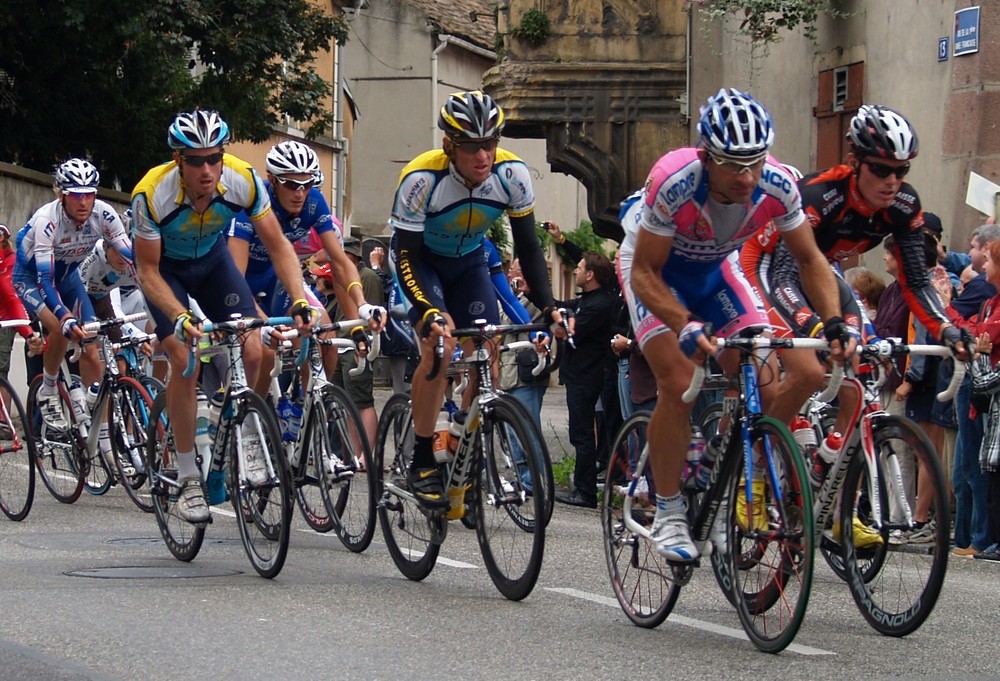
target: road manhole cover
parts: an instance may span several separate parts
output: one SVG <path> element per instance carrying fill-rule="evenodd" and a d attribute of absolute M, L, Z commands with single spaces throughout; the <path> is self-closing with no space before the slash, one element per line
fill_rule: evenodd
<path fill-rule="evenodd" d="M 105 579 L 167 579 L 190 578 L 221 577 L 240 575 L 242 571 L 207 567 L 193 566 L 120 566 L 74 570 L 65 572 L 67 576 L 83 577 Z"/>

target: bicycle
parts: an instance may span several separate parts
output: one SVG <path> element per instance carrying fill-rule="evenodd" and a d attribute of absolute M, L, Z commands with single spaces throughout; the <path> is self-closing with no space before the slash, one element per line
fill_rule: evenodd
<path fill-rule="evenodd" d="M 723 519 L 727 551 L 712 551 L 711 565 L 721 589 L 735 606 L 742 626 L 753 644 L 763 652 L 778 653 L 791 643 L 803 620 L 810 593 L 814 567 L 814 536 L 812 530 L 812 497 L 808 472 L 799 450 L 785 424 L 761 413 L 757 352 L 786 347 L 827 348 L 825 341 L 806 339 L 734 338 L 714 339 L 720 348 L 736 348 L 740 354 L 739 369 L 727 389 L 715 444 L 720 452 L 703 490 L 697 483 L 696 467 L 689 464 L 681 489 L 688 501 L 688 517 L 692 537 L 704 556 L 718 514 Z M 638 626 L 652 628 L 662 623 L 673 609 L 682 587 L 688 584 L 698 563 L 671 563 L 659 555 L 651 538 L 655 509 L 655 483 L 648 465 L 649 446 L 644 437 L 650 414 L 640 411 L 625 422 L 614 440 L 601 509 L 605 555 L 614 594 L 627 617 Z M 682 398 L 689 403 L 696 399 L 706 372 L 703 366 L 697 366 L 691 385 Z"/>
<path fill-rule="evenodd" d="M 865 381 L 850 368 L 836 367 L 826 390 L 811 399 L 804 411 L 819 436 L 825 436 L 824 425 L 830 423 L 829 403 L 843 385 L 851 387 L 858 397 L 840 451 L 816 494 L 814 511 L 817 531 L 821 533 L 820 549 L 833 571 L 846 582 L 862 615 L 872 627 L 884 635 L 902 637 L 917 630 L 935 608 L 945 576 L 949 552 L 950 513 L 945 479 L 933 445 L 917 424 L 904 416 L 889 415 L 880 408 L 878 391 L 883 380 Z M 898 456 L 905 454 L 915 457 L 930 478 L 934 493 L 928 522 L 933 522 L 934 534 L 931 543 L 910 544 L 906 534 L 914 529 L 914 498 L 904 488 Z M 951 357 L 951 350 L 941 345 L 907 345 L 893 338 L 858 347 L 860 356 L 867 360 L 884 360 L 907 354 Z M 882 543 L 858 548 L 854 544 L 854 524 L 857 520 L 880 535 Z M 951 385 L 937 397 L 944 402 L 954 395 L 965 374 L 965 364 L 956 362 Z M 840 528 L 839 542 L 831 528 L 835 524 Z M 891 517 L 895 508 L 899 517 Z"/>
<path fill-rule="evenodd" d="M 32 507 L 35 485 L 35 468 L 36 452 L 34 440 L 27 435 L 27 420 L 24 408 L 18 394 L 6 377 L 0 376 L 0 395 L 4 396 L 0 404 L 0 509 L 10 520 L 19 521 L 27 517 Z M 2 320 L 0 324 L 0 328 L 24 326 L 29 324 L 29 320 Z"/>
<path fill-rule="evenodd" d="M 110 450 L 106 459 L 99 446 L 100 427 L 92 427 L 92 419 L 82 404 L 74 404 L 66 384 L 77 379 L 70 375 L 67 362 L 63 360 L 58 388 L 64 411 L 68 416 L 69 428 L 64 430 L 50 427 L 42 418 L 36 399 L 43 380 L 39 375 L 32 381 L 27 397 L 28 433 L 36 449 L 35 462 L 44 484 L 54 498 L 63 503 L 74 503 L 85 489 L 93 495 L 103 495 L 112 485 L 120 483 L 129 491 L 129 496 L 142 509 L 142 503 L 131 494 L 143 484 L 141 457 L 136 460 L 129 455 L 137 452 L 134 446 L 136 441 L 142 442 L 152 401 L 144 387 L 133 378 L 121 375 L 114 359 L 116 347 L 107 336 L 108 329 L 146 318 L 144 312 L 117 318 L 86 323 L 83 328 L 93 335 L 83 343 L 98 343 L 98 353 L 105 367 L 91 411 L 93 416 L 107 418 Z"/>
<path fill-rule="evenodd" d="M 375 529 L 375 481 L 371 450 L 359 411 L 344 389 L 327 381 L 319 348 L 355 347 L 355 342 L 348 338 L 324 338 L 319 334 L 366 325 L 362 320 L 347 320 L 314 327 L 312 336 L 303 339 L 296 368 L 308 361 L 309 380 L 305 382 L 299 370 L 294 371 L 292 381 L 285 391 L 281 391 L 277 377 L 282 369 L 284 350 L 277 352 L 272 378 L 272 394 L 279 404 L 282 398 L 301 403 L 301 425 L 290 438 L 288 430 L 282 433 L 296 501 L 306 523 L 315 531 L 324 533 L 334 529 L 344 546 L 353 552 L 362 552 L 370 545 Z M 379 338 L 377 334 L 369 342 L 370 353 L 351 371 L 355 376 L 365 370 L 365 363 L 373 361 L 379 351 Z M 346 466 L 347 470 L 337 475 L 337 466 Z"/>
<path fill-rule="evenodd" d="M 220 470 L 226 465 L 225 486 L 234 509 L 242 545 L 256 572 L 267 579 L 277 576 L 284 564 L 289 543 L 292 505 L 291 476 L 282 450 L 280 430 L 274 410 L 248 386 L 242 359 L 242 337 L 264 326 L 290 325 L 294 323 L 291 317 L 261 319 L 237 317 L 227 322 L 204 322 L 203 333 L 219 336 L 213 343 L 222 346 L 229 357 L 229 377 L 218 418 L 209 426 L 215 428 L 210 461 L 198 460 L 204 475 L 210 470 Z M 178 560 L 189 562 L 196 557 L 204 541 L 205 524 L 193 525 L 181 519 L 174 509 L 180 487 L 178 480 L 172 430 L 166 412 L 166 391 L 154 400 L 149 432 L 146 466 L 157 524 L 168 549 Z M 259 448 L 268 473 L 266 482 L 253 486 L 247 477 L 247 447 Z M 197 348 L 192 348 L 186 375 L 190 375 L 197 361 Z"/>
<path fill-rule="evenodd" d="M 389 552 L 401 573 L 415 582 L 426 578 L 433 569 L 450 522 L 472 512 L 477 538 L 490 577 L 502 595 L 511 600 L 521 600 L 531 593 L 540 572 L 544 548 L 544 527 L 545 495 L 537 484 L 533 494 L 527 490 L 525 480 L 541 481 L 536 456 L 525 456 L 519 463 L 514 460 L 513 443 L 529 452 L 534 429 L 515 399 L 495 390 L 492 383 L 490 340 L 504 334 L 547 330 L 544 325 L 490 325 L 483 323 L 476 327 L 452 330 L 452 335 L 472 340 L 475 350 L 466 362 L 477 373 L 478 391 L 472 400 L 453 459 L 443 467 L 451 507 L 447 511 L 424 509 L 409 491 L 404 477 L 412 456 L 414 438 L 409 395 L 394 394 L 385 405 L 379 422 L 374 457 L 379 520 Z"/>

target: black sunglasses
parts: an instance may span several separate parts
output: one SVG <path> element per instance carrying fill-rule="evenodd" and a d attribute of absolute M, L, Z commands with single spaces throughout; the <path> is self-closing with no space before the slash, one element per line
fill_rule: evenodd
<path fill-rule="evenodd" d="M 201 156 L 194 156 L 180 155 L 183 162 L 193 167 L 200 167 L 206 165 L 215 165 L 223 161 L 224 152 L 218 152 L 209 155 Z"/>
<path fill-rule="evenodd" d="M 870 161 L 862 161 L 862 163 L 868 166 L 872 174 L 881 179 L 887 178 L 894 173 L 897 179 L 903 179 L 908 173 L 911 167 L 909 163 L 896 167 L 891 166 L 881 163 Z"/>
<path fill-rule="evenodd" d="M 275 176 L 276 181 L 282 186 L 287 188 L 294 192 L 301 191 L 310 191 L 314 184 L 314 180 L 301 181 L 297 181 L 293 179 Z"/>
<path fill-rule="evenodd" d="M 494 137 L 489 139 L 478 141 L 456 141 L 455 145 L 459 147 L 467 153 L 476 153 L 481 150 L 485 150 L 488 152 L 492 152 L 498 147 L 499 139 Z"/>

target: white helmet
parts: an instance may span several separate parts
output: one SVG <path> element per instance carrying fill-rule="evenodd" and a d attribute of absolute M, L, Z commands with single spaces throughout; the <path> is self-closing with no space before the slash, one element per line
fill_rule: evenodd
<path fill-rule="evenodd" d="M 195 149 L 205 149 L 223 146 L 230 138 L 229 127 L 218 112 L 197 109 L 190 112 L 183 112 L 177 115 L 175 119 L 168 129 L 167 143 L 172 149 L 181 150 L 188 148 Z"/>
<path fill-rule="evenodd" d="M 698 128 L 703 146 L 711 153 L 729 157 L 746 158 L 764 156 L 773 143 L 774 137 L 774 126 L 770 115 L 766 108 L 751 96 L 735 89 L 722 88 L 714 97 L 710 97 L 700 111 L 700 118 Z"/>
<path fill-rule="evenodd" d="M 315 186 L 320 186 L 324 179 L 316 153 L 309 146 L 297 141 L 286 141 L 273 146 L 266 156 L 266 171 L 275 176 L 279 176 L 291 174 L 309 174 L 313 176 Z"/>
<path fill-rule="evenodd" d="M 862 105 L 851 120 L 847 137 L 857 154 L 906 161 L 917 156 L 919 147 L 917 135 L 908 120 L 901 114 L 887 107 L 876 105 Z"/>
<path fill-rule="evenodd" d="M 79 193 L 96 193 L 100 182 L 99 172 L 93 164 L 83 159 L 71 158 L 57 166 L 55 173 L 55 184 L 62 193 L 74 192 Z"/>

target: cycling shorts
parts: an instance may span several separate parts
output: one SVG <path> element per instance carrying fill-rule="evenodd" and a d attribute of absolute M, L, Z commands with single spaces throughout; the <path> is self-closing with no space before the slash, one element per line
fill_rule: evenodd
<path fill-rule="evenodd" d="M 467 254 L 456 257 L 443 256 L 432 253 L 425 245 L 421 249 L 418 262 L 414 265 L 420 268 L 421 280 L 427 284 L 427 297 L 430 305 L 451 315 L 456 328 L 471 327 L 476 320 L 484 320 L 489 324 L 499 324 L 499 304 L 481 246 Z M 420 319 L 417 311 L 405 296 L 401 296 L 401 301 L 405 304 L 410 322 L 415 325 Z M 393 262 L 393 277 L 398 281 L 398 274 Z"/>
<path fill-rule="evenodd" d="M 64 306 L 81 322 L 97 321 L 92 303 L 81 278 L 78 269 L 75 267 L 65 273 L 62 279 L 54 283 L 56 289 Z M 23 270 L 16 268 L 13 280 L 14 290 L 20 298 L 29 314 L 35 317 L 39 317 L 42 310 L 49 309 L 45 302 L 44 294 L 32 272 L 27 267 Z"/>
<path fill-rule="evenodd" d="M 273 269 L 267 271 L 255 273 L 248 272 L 245 278 L 257 303 L 267 316 L 284 316 L 288 314 L 292 305 L 293 301 Z M 308 283 L 303 280 L 303 286 L 309 305 L 322 310 L 324 306 L 317 294 L 309 287 Z"/>

